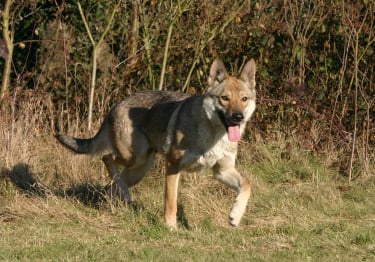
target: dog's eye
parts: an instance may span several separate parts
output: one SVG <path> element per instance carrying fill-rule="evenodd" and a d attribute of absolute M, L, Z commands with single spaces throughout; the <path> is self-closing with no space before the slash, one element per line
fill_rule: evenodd
<path fill-rule="evenodd" d="M 248 100 L 248 97 L 242 97 L 242 101 L 245 102 Z"/>
<path fill-rule="evenodd" d="M 227 96 L 221 96 L 221 99 L 224 101 L 229 101 L 229 97 Z"/>

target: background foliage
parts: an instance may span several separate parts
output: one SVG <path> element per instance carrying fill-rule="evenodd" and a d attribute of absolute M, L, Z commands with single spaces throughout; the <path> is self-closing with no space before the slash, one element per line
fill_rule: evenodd
<path fill-rule="evenodd" d="M 204 93 L 209 67 L 214 57 L 220 56 L 233 73 L 238 73 L 242 65 L 252 57 L 256 59 L 258 68 L 257 83 L 258 108 L 251 125 L 249 134 L 254 141 L 283 140 L 281 157 L 288 158 L 292 149 L 308 151 L 314 154 L 330 154 L 337 151 L 337 159 L 330 164 L 336 166 L 339 173 L 351 179 L 361 175 L 370 175 L 373 161 L 375 138 L 375 94 L 374 83 L 375 13 L 373 0 L 353 1 L 311 1 L 276 0 L 258 1 L 199 1 L 189 0 L 167 1 L 142 0 L 130 1 L 104 1 L 91 0 L 80 2 L 90 29 L 95 41 L 100 38 L 114 9 L 115 19 L 98 50 L 94 116 L 97 127 L 110 106 L 127 95 L 139 90 L 158 89 L 162 80 L 162 89 L 194 93 Z M 92 61 L 92 46 L 77 7 L 77 1 L 26 0 L 12 2 L 10 16 L 10 28 L 14 35 L 14 53 L 12 59 L 11 81 L 1 103 L 2 121 L 11 123 L 23 117 L 26 110 L 36 116 L 33 121 L 49 134 L 61 131 L 79 132 L 87 120 Z M 5 60 L 0 58 L 0 76 L 3 71 Z M 4 8 L 5 3 L 0 3 L 0 9 Z M 162 62 L 166 61 L 165 72 Z"/>

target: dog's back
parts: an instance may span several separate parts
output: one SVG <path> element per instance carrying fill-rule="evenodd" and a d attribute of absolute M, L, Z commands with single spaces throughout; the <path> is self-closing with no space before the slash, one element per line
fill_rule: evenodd
<path fill-rule="evenodd" d="M 144 132 L 147 137 L 150 141 L 160 141 L 163 137 L 166 131 L 170 116 L 182 101 L 190 96 L 182 93 L 167 91 L 146 91 L 136 93 L 126 98 L 113 106 L 104 120 L 100 129 L 94 137 L 86 139 L 78 138 L 59 134 L 55 136 L 59 142 L 74 152 L 80 154 L 97 154 L 107 150 L 112 151 L 118 144 L 124 141 L 117 141 L 116 138 L 121 138 L 123 131 L 135 128 L 139 129 L 139 131 Z M 157 146 L 154 142 L 155 150 L 158 150 Z"/>

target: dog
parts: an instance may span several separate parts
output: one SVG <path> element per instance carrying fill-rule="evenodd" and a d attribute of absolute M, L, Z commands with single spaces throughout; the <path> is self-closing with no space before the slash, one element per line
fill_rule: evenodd
<path fill-rule="evenodd" d="M 59 142 L 76 153 L 83 154 L 103 154 L 102 159 L 113 181 L 112 186 L 120 189 L 120 198 L 126 201 L 131 201 L 129 188 L 140 182 L 147 172 L 153 165 L 155 154 L 159 153 L 165 156 L 166 164 L 165 198 L 164 217 L 166 225 L 171 228 L 177 228 L 176 216 L 177 212 L 177 194 L 179 178 L 182 172 L 196 172 L 206 168 L 212 169 L 214 178 L 235 190 L 237 195 L 229 215 L 229 223 L 234 226 L 238 225 L 245 211 L 250 194 L 250 185 L 247 179 L 236 170 L 235 165 L 238 143 L 245 129 L 246 122 L 251 118 L 256 106 L 255 77 L 256 65 L 253 59 L 249 60 L 243 68 L 239 77 L 229 75 L 222 61 L 218 57 L 212 63 L 208 80 L 208 88 L 205 94 L 192 96 L 176 92 L 166 91 L 146 91 L 136 93 L 126 98 L 112 107 L 103 122 L 102 126 L 94 137 L 87 139 L 76 138 L 60 134 L 56 136 Z"/>

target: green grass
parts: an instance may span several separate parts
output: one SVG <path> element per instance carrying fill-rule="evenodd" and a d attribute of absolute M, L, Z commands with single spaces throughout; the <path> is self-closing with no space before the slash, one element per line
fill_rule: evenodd
<path fill-rule="evenodd" d="M 163 179 L 158 167 L 132 190 L 135 203 L 131 205 L 113 205 L 107 202 L 103 193 L 103 187 L 109 181 L 99 160 L 73 155 L 56 145 L 49 142 L 45 149 L 25 160 L 21 156 L 17 159 L 28 164 L 3 167 L 0 179 L 0 260 L 15 261 L 174 261 L 374 261 L 375 254 L 375 176 L 361 177 L 349 185 L 324 159 L 308 152 L 293 152 L 289 159 L 282 159 L 277 145 L 252 146 L 251 155 L 242 150 L 239 159 L 239 170 L 248 176 L 252 185 L 252 196 L 246 213 L 239 227 L 235 228 L 228 225 L 227 216 L 235 194 L 211 178 L 210 174 L 196 174 L 183 177 L 179 193 L 179 214 L 180 228 L 172 232 L 163 225 Z M 25 186 L 21 182 L 36 181 L 43 184 L 43 190 L 36 190 L 37 185 Z M 16 183 L 13 177 L 23 178 Z"/>

